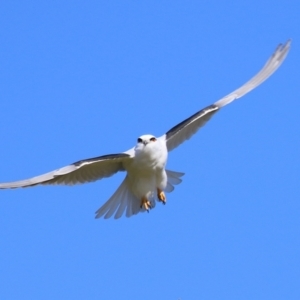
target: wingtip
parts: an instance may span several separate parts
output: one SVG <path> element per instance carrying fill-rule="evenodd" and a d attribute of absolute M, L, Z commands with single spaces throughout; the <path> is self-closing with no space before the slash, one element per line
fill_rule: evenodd
<path fill-rule="evenodd" d="M 286 48 L 288 53 L 289 49 L 290 50 L 292 42 L 292 39 L 291 38 L 287 40 L 284 46 L 284 48 Z"/>
<path fill-rule="evenodd" d="M 284 61 L 289 52 L 291 45 L 292 39 L 288 39 L 284 44 L 280 43 L 276 48 L 272 55 L 267 61 L 263 67 L 258 73 L 242 86 L 236 90 L 214 103 L 218 108 L 222 108 L 222 107 L 243 96 L 258 86 L 271 76 L 279 67 Z"/>
<path fill-rule="evenodd" d="M 276 59 L 283 61 L 285 57 L 288 53 L 291 47 L 292 40 L 290 37 L 284 44 L 280 43 L 277 47 L 273 55 L 274 56 L 278 55 L 278 58 Z"/>
<path fill-rule="evenodd" d="M 286 41 L 285 45 L 289 46 L 289 48 L 292 42 L 292 38 L 290 38 Z"/>

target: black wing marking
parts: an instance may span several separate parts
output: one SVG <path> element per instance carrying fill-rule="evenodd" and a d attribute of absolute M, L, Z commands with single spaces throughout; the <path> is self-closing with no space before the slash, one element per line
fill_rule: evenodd
<path fill-rule="evenodd" d="M 167 146 L 168 152 L 172 150 L 189 138 L 198 131 L 198 129 L 204 125 L 219 109 L 237 99 L 243 96 L 258 86 L 274 73 L 282 63 L 286 57 L 289 51 L 291 43 L 291 40 L 289 40 L 284 44 L 279 44 L 275 51 L 262 68 L 258 73 L 247 82 L 239 88 L 224 97 L 213 104 L 201 110 L 187 119 L 175 126 L 171 129 L 164 135 L 159 138 L 166 140 L 165 141 Z"/>
<path fill-rule="evenodd" d="M 0 189 L 14 188 L 34 186 L 40 184 L 46 185 L 47 184 L 52 184 L 71 185 L 95 181 L 107 177 L 111 176 L 119 171 L 124 171 L 123 162 L 124 160 L 131 159 L 130 155 L 125 153 L 116 154 L 106 155 L 88 159 L 78 161 L 70 165 L 64 167 L 45 174 L 28 179 L 23 180 L 14 182 L 4 183 L 0 183 Z"/>
<path fill-rule="evenodd" d="M 168 151 L 172 150 L 178 145 L 178 141 L 183 141 L 188 139 L 200 129 L 219 109 L 216 105 L 211 105 L 199 111 L 190 117 L 186 119 L 169 130 L 166 134 L 166 139 Z"/>

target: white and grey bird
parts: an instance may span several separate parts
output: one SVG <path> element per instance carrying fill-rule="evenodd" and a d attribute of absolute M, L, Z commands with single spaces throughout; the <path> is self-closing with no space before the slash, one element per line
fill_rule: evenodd
<path fill-rule="evenodd" d="M 144 211 L 148 211 L 155 206 L 156 201 L 166 204 L 166 199 L 165 192 L 170 192 L 174 190 L 174 185 L 179 184 L 184 173 L 166 170 L 168 152 L 172 150 L 188 139 L 194 134 L 218 111 L 224 106 L 241 97 L 255 88 L 268 78 L 281 65 L 289 51 L 291 43 L 289 39 L 284 45 L 280 44 L 261 70 L 252 78 L 242 86 L 213 104 L 197 112 L 193 115 L 175 126 L 160 137 L 156 137 L 150 134 L 143 135 L 138 138 L 136 146 L 129 150 L 122 153 L 106 155 L 88 159 L 81 160 L 72 164 L 42 175 L 28 179 L 19 181 L 0 184 L 1 189 L 25 187 L 34 186 L 39 184 L 48 185 L 71 185 L 95 181 L 107 177 L 111 176 L 119 171 L 126 171 L 127 173 L 125 178 L 119 187 L 106 203 L 102 207 L 96 211 L 96 218 L 104 217 L 109 218 L 114 215 L 114 218 L 119 219 L 124 213 L 128 217 Z"/>

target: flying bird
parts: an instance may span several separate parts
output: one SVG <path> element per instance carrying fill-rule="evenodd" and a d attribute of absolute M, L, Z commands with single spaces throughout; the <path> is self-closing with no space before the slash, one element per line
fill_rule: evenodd
<path fill-rule="evenodd" d="M 116 220 L 124 214 L 128 217 L 154 208 L 157 201 L 166 204 L 166 197 L 165 192 L 170 192 L 174 190 L 174 185 L 179 184 L 184 173 L 167 170 L 166 167 L 168 152 L 174 149 L 187 140 L 194 134 L 217 112 L 224 106 L 243 96 L 258 86 L 276 71 L 286 57 L 290 48 L 291 42 L 289 39 L 284 45 L 280 44 L 261 70 L 247 82 L 239 88 L 216 102 L 195 113 L 172 128 L 163 135 L 159 137 L 149 134 L 143 135 L 138 138 L 136 146 L 125 152 L 116 154 L 112 154 L 81 160 L 69 165 L 45 174 L 24 180 L 0 184 L 0 189 L 27 187 L 34 186 L 39 184 L 48 185 L 72 185 L 95 181 L 112 175 L 120 171 L 127 171 L 126 177 L 118 188 L 105 204 L 96 211 L 96 218 L 104 217 L 109 219 L 112 215 Z"/>

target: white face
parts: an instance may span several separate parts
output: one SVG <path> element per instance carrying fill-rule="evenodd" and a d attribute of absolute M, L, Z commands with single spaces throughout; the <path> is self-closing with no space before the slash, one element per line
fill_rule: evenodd
<path fill-rule="evenodd" d="M 144 164 L 148 167 L 159 166 L 159 168 L 163 168 L 165 166 L 168 152 L 165 143 L 162 143 L 160 139 L 158 139 L 154 136 L 149 134 L 145 135 L 141 135 L 137 140 L 137 144 L 135 148 L 135 156 L 138 161 L 140 166 Z"/>
<path fill-rule="evenodd" d="M 155 136 L 148 134 L 149 135 L 144 135 L 140 136 L 137 140 L 137 146 L 140 145 L 146 146 L 151 143 L 151 144 L 157 142 L 157 140 Z"/>

